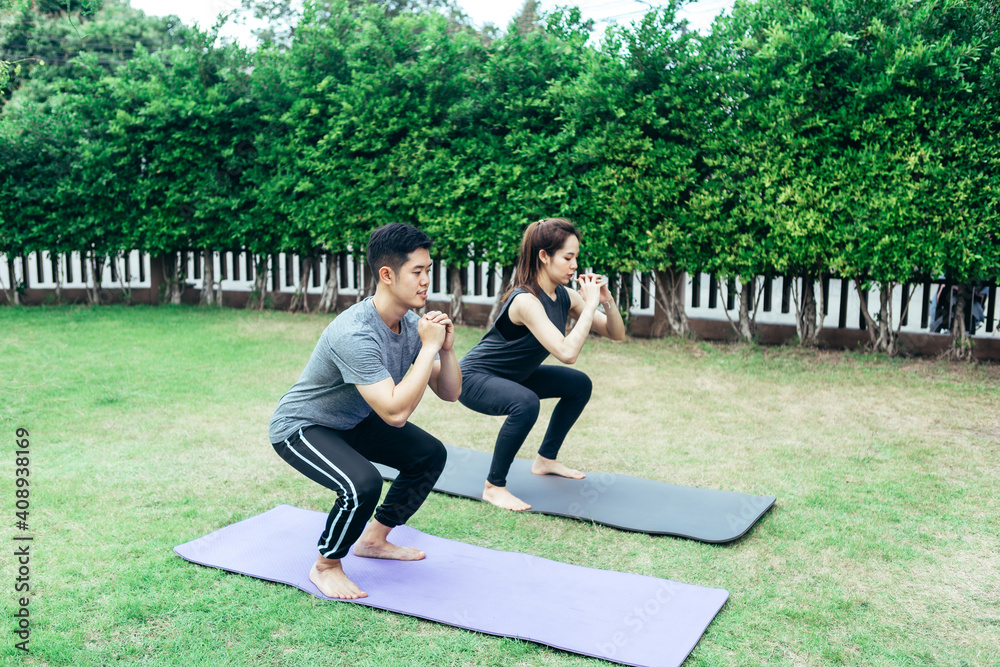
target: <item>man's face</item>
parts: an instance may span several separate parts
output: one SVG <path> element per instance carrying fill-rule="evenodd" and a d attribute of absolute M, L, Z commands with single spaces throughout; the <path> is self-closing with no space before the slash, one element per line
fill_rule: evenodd
<path fill-rule="evenodd" d="M 394 277 L 392 283 L 392 293 L 397 300 L 411 308 L 422 308 L 426 303 L 430 281 L 429 273 L 431 268 L 431 261 L 428 250 L 424 248 L 418 248 L 409 254 L 406 261 Z"/>

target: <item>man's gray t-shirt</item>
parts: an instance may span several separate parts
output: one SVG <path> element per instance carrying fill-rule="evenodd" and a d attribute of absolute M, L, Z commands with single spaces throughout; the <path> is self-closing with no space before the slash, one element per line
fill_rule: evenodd
<path fill-rule="evenodd" d="M 396 334 L 385 324 L 370 297 L 349 308 L 333 320 L 320 337 L 305 368 L 297 382 L 281 398 L 270 422 L 269 436 L 272 443 L 282 442 L 302 427 L 317 425 L 337 430 L 347 430 L 354 427 L 371 413 L 372 409 L 362 397 L 354 385 L 374 384 L 390 376 L 397 385 L 414 362 L 421 348 L 418 328 L 419 316 L 409 310 L 400 324 L 400 333 Z"/>

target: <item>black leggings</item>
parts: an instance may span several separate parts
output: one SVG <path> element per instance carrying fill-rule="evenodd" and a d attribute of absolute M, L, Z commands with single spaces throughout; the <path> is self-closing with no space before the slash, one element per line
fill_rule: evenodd
<path fill-rule="evenodd" d="M 460 402 L 468 408 L 487 415 L 508 415 L 497 437 L 491 467 L 487 480 L 495 486 L 506 486 L 506 476 L 512 462 L 538 417 L 540 399 L 559 398 L 538 453 L 544 458 L 555 459 L 568 432 L 584 409 L 591 395 L 592 383 L 586 374 L 567 367 L 542 365 L 526 379 L 519 383 L 488 374 L 472 372 L 463 375 Z"/>
<path fill-rule="evenodd" d="M 332 559 L 343 558 L 360 535 L 373 512 L 376 520 L 390 528 L 405 523 L 417 510 L 430 492 L 444 468 L 447 455 L 442 442 L 408 422 L 401 428 L 390 427 L 374 412 L 357 426 L 347 431 L 339 431 L 319 426 L 312 426 L 301 429 L 283 442 L 273 443 L 276 452 L 289 464 L 304 475 L 336 493 L 337 497 L 318 542 L 319 554 Z M 391 486 L 382 504 L 376 508 L 382 489 L 382 476 L 371 462 L 375 462 L 396 468 L 400 472 Z"/>

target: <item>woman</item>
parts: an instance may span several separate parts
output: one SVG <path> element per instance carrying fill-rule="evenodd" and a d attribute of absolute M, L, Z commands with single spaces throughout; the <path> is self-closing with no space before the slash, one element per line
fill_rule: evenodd
<path fill-rule="evenodd" d="M 574 364 L 591 330 L 617 341 L 625 338 L 625 325 L 606 285 L 599 275 L 587 274 L 578 277 L 578 292 L 565 288 L 574 279 L 580 248 L 580 234 L 569 220 L 551 218 L 532 223 L 525 231 L 513 280 L 495 324 L 460 362 L 463 376 L 460 402 L 479 413 L 508 416 L 497 437 L 492 463 L 482 498 L 499 507 L 523 512 L 531 507 L 506 489 L 506 475 L 516 454 L 537 419 L 540 398 L 559 398 L 531 471 L 535 474 L 554 474 L 579 480 L 584 474 L 555 460 L 564 439 L 588 402 L 591 391 L 591 381 L 583 372 L 561 366 L 541 364 L 549 354 L 565 364 Z M 574 328 L 566 335 L 568 317 L 577 319 Z M 604 313 L 596 310 L 603 303 Z"/>

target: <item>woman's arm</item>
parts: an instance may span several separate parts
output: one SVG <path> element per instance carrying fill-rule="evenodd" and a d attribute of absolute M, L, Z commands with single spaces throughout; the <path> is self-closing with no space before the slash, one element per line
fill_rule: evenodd
<path fill-rule="evenodd" d="M 600 302 L 604 307 L 604 312 L 597 311 L 595 313 L 591 330 L 596 333 L 616 341 L 624 340 L 626 333 L 626 328 L 620 312 L 607 286 L 607 281 L 602 280 L 601 276 L 595 276 L 601 286 Z M 574 317 L 578 317 L 577 313 L 581 312 L 584 302 L 581 296 L 571 291 L 571 307 L 570 314 Z"/>
<path fill-rule="evenodd" d="M 512 324 L 526 326 L 544 348 L 560 361 L 567 364 L 573 364 L 580 353 L 593 324 L 597 307 L 600 302 L 600 285 L 594 277 L 581 276 L 579 294 L 569 293 L 582 300 L 583 304 L 576 316 L 577 322 L 569 334 L 563 334 L 549 319 L 540 301 L 529 293 L 523 293 L 514 298 L 508 311 Z"/>

